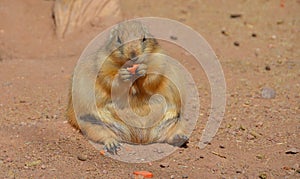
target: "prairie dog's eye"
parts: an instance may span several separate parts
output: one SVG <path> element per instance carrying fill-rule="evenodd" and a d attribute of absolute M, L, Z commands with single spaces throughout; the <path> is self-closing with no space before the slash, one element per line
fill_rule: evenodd
<path fill-rule="evenodd" d="M 142 42 L 145 42 L 146 41 L 146 37 L 144 36 L 143 35 Z"/>
<path fill-rule="evenodd" d="M 122 43 L 120 38 L 121 37 L 117 36 L 117 41 L 120 45 Z"/>

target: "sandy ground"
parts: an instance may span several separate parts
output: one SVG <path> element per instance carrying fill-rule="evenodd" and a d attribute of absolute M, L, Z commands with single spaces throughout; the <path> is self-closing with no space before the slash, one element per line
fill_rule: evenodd
<path fill-rule="evenodd" d="M 134 17 L 153 16 L 164 17 L 177 20 L 192 27 L 204 37 L 216 52 L 224 71 L 227 85 L 227 103 L 225 117 L 217 134 L 206 148 L 200 150 L 197 146 L 209 114 L 210 94 L 207 80 L 202 73 L 192 72 L 198 78 L 201 106 L 198 123 L 191 137 L 187 148 L 179 149 L 169 156 L 154 162 L 141 164 L 130 164 L 118 161 L 102 155 L 77 131 L 66 122 L 65 114 L 68 90 L 73 69 L 81 53 L 90 40 L 100 32 L 114 23 L 108 19 L 87 26 L 62 39 L 57 39 L 54 32 L 55 27 L 52 17 L 53 1 L 33 0 L 0 0 L 0 151 L 0 178 L 133 178 L 133 171 L 146 170 L 152 172 L 155 178 L 300 178 L 300 138 L 300 31 L 300 0 L 280 1 L 247 1 L 243 0 L 227 1 L 162 1 L 122 1 L 121 6 L 123 13 L 122 19 L 129 19 Z M 266 87 L 275 90 L 276 96 L 272 99 L 263 99 L 261 90 Z M 231 18 L 230 14 L 241 14 L 241 17 Z M 177 53 L 181 58 L 183 53 Z"/>

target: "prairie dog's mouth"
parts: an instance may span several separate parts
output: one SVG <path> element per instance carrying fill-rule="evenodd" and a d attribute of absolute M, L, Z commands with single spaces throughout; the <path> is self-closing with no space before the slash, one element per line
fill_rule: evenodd
<path fill-rule="evenodd" d="M 135 58 L 129 58 L 125 64 L 124 66 L 127 67 L 131 67 L 135 64 L 139 64 L 143 63 L 143 59 L 138 57 L 133 57 Z"/>
<path fill-rule="evenodd" d="M 122 65 L 126 68 L 131 67 L 135 64 L 137 63 L 133 63 L 135 62 L 130 60 L 132 59 L 128 59 L 124 65 Z"/>
<path fill-rule="evenodd" d="M 124 65 L 125 68 L 133 67 L 133 65 L 138 64 L 136 60 L 128 59 L 128 60 Z"/>

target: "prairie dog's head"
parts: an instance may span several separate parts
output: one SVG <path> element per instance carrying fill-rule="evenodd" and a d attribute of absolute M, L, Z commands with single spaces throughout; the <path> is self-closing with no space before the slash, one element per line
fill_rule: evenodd
<path fill-rule="evenodd" d="M 109 42 L 107 46 L 108 49 L 111 53 L 110 57 L 117 63 L 122 65 L 128 61 L 132 63 L 143 63 L 143 60 L 138 57 L 146 53 L 153 53 L 159 50 L 159 46 L 157 42 L 148 31 L 146 27 L 141 23 L 137 21 L 128 21 L 120 24 L 115 28 L 111 31 L 110 36 Z"/>

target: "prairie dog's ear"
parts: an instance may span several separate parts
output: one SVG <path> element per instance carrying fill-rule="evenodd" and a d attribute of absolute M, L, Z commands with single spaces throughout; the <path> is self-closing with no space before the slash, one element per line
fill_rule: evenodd
<path fill-rule="evenodd" d="M 106 48 L 106 50 L 112 50 L 120 46 L 122 42 L 122 41 L 119 36 L 119 25 L 118 25 L 115 27 L 110 31 L 109 38 L 107 41 Z"/>
<path fill-rule="evenodd" d="M 144 33 L 144 37 L 147 38 L 155 38 L 153 36 L 149 31 L 146 25 L 145 25 L 141 23 L 142 29 Z"/>
<path fill-rule="evenodd" d="M 151 39 L 155 37 L 153 35 L 149 33 L 145 33 L 144 36 L 146 39 L 151 38 Z"/>
<path fill-rule="evenodd" d="M 110 31 L 110 35 L 109 39 L 112 40 L 112 39 L 116 39 L 117 35 L 118 37 L 119 31 L 118 33 L 118 28 L 119 24 L 118 26 L 114 28 Z"/>

